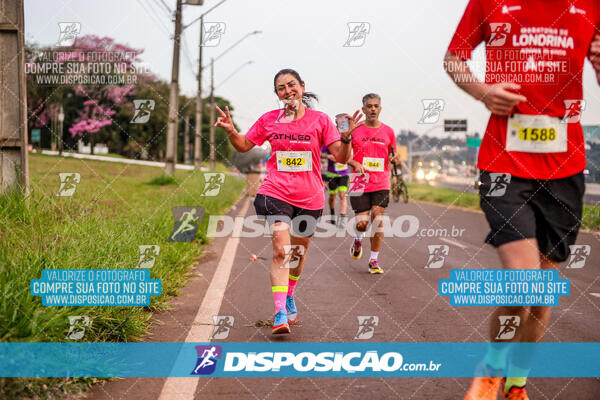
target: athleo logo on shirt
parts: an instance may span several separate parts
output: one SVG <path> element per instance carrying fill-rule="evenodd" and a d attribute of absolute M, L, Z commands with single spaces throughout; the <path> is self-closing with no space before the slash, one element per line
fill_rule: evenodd
<path fill-rule="evenodd" d="M 375 137 L 371 138 L 367 137 L 365 137 L 361 139 L 363 140 L 361 141 L 365 142 L 369 142 L 367 141 L 375 142 L 379 144 L 385 144 L 385 140 L 381 138 Z"/>
<path fill-rule="evenodd" d="M 302 134 L 298 135 L 292 134 L 277 133 L 273 135 L 272 139 L 277 140 L 301 141 L 310 142 L 311 140 L 311 136 L 306 134 Z"/>

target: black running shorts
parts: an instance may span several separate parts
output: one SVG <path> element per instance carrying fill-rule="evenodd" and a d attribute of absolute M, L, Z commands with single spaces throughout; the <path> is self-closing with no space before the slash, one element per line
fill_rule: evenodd
<path fill-rule="evenodd" d="M 388 206 L 389 200 L 389 190 L 379 190 L 381 191 L 366 192 L 359 196 L 350 196 L 351 205 L 355 213 L 359 213 L 369 211 L 373 206 L 377 206 L 385 208 Z"/>
<path fill-rule="evenodd" d="M 510 242 L 527 238 L 536 238 L 540 252 L 555 261 L 565 261 L 570 253 L 569 246 L 575 243 L 581 223 L 585 185 L 583 173 L 560 179 L 548 180 L 525 179 L 506 175 L 481 171 L 480 179 L 481 183 L 479 190 L 481 207 L 491 228 L 485 242 L 497 247 Z"/>
<path fill-rule="evenodd" d="M 335 194 L 339 191 L 347 192 L 348 187 L 349 177 L 347 174 L 346 176 L 342 176 L 330 177 L 328 184 L 330 194 Z"/>
<path fill-rule="evenodd" d="M 282 200 L 261 194 L 257 194 L 254 203 L 257 215 L 265 217 L 269 225 L 278 222 L 284 222 L 291 226 L 292 236 L 305 237 L 309 237 L 313 236 L 315 231 L 317 222 L 321 215 L 323 210 L 312 210 L 300 208 L 292 205 Z"/>

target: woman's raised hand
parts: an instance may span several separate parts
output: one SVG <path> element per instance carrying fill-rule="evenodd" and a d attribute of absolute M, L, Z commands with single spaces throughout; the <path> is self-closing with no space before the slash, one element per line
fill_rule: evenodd
<path fill-rule="evenodd" d="M 221 115 L 221 117 L 219 117 L 214 125 L 216 127 L 221 127 L 227 131 L 228 133 L 232 133 L 236 131 L 235 130 L 230 113 L 228 106 L 226 106 L 226 113 L 224 113 L 217 105 L 216 108 Z"/>

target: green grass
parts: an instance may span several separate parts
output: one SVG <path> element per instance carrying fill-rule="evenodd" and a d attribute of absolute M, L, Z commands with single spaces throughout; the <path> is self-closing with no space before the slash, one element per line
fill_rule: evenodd
<path fill-rule="evenodd" d="M 132 341 L 141 339 L 147 333 L 152 312 L 166 309 L 168 297 L 176 295 L 187 279 L 187 273 L 201 252 L 201 244 L 206 243 L 206 227 L 209 215 L 225 212 L 240 196 L 245 186 L 245 180 L 228 176 L 220 194 L 215 197 L 200 197 L 204 185 L 202 172 L 192 171 L 176 171 L 176 178 L 167 184 L 148 184 L 152 182 L 166 182 L 161 168 L 47 156 L 30 155 L 31 195 L 28 207 L 20 195 L 13 193 L 0 197 L 0 341 L 62 342 L 69 328 L 68 315 L 88 315 L 92 321 L 82 341 Z M 75 268 L 135 268 L 139 257 L 138 245 L 157 244 L 162 248 L 151 273 L 153 279 L 161 279 L 163 294 L 152 298 L 150 307 L 45 307 L 41 305 L 41 298 L 30 296 L 30 279 L 40 279 L 42 269 Z M 202 206 L 205 210 L 205 219 L 192 243 L 170 243 L 166 241 L 173 227 L 173 218 L 171 210 L 172 206 Z M 0 398 L 18 398 L 13 394 L 22 390 L 22 396 L 33 398 L 44 386 L 57 388 L 62 380 L 14 380 L 0 380 Z M 79 172 L 82 178 L 73 197 L 59 197 L 55 195 L 59 188 L 58 172 Z M 66 385 L 79 390 L 91 380 L 77 380 L 75 385 Z M 218 170 L 225 170 L 220 164 Z"/>
<path fill-rule="evenodd" d="M 466 208 L 476 210 L 480 210 L 479 201 L 479 196 L 474 193 L 467 193 L 445 188 L 437 188 L 426 185 L 413 183 L 409 183 L 408 186 L 410 200 L 424 201 Z M 600 230 L 600 206 L 584 205 L 582 220 L 582 227 L 587 230 L 596 231 Z"/>
<path fill-rule="evenodd" d="M 162 175 L 157 177 L 156 177 L 146 183 L 150 185 L 158 186 L 171 185 L 176 185 L 178 184 L 177 179 L 173 176 Z"/>
<path fill-rule="evenodd" d="M 465 193 L 451 189 L 441 188 L 437 188 L 422 184 L 410 183 L 408 185 L 409 198 L 412 200 L 425 201 L 456 206 L 466 208 L 479 210 L 479 196 L 473 193 Z"/>

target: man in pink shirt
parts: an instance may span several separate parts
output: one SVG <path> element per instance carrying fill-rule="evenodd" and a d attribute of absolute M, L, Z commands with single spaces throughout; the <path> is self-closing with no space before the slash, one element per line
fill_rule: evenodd
<path fill-rule="evenodd" d="M 297 312 L 294 296 L 294 291 L 304 265 L 307 250 L 316 226 L 317 219 L 321 216 L 324 206 L 323 182 L 320 171 L 321 146 L 326 146 L 338 163 L 346 163 L 350 156 L 353 129 L 361 123 L 358 109 L 353 116 L 347 115 L 349 130 L 340 134 L 329 117 L 324 113 L 310 109 L 312 101 L 317 99 L 316 95 L 305 91 L 305 84 L 296 71 L 291 69 L 283 69 L 274 76 L 274 89 L 279 99 L 285 104 L 284 108 L 267 112 L 260 117 L 245 135 L 240 135 L 235 128 L 227 107 L 226 113 L 216 107 L 221 115 L 215 125 L 223 128 L 235 149 L 244 153 L 268 140 L 271 146 L 271 155 L 267 162 L 267 175 L 259 189 L 254 202 L 257 215 L 265 217 L 272 230 L 273 257 L 270 272 L 275 311 L 272 334 L 290 333 L 289 325 L 297 321 Z"/>
<path fill-rule="evenodd" d="M 362 110 L 366 116 L 365 123 L 354 130 L 352 143 L 353 153 L 353 159 L 348 163 L 354 168 L 354 172 L 365 175 L 366 185 L 362 194 L 357 196 L 350 195 L 351 204 L 356 216 L 356 229 L 358 233 L 350 250 L 351 256 L 358 260 L 362 255 L 362 240 L 369 224 L 369 212 L 371 217 L 371 222 L 379 227 L 371 238 L 371 252 L 369 260 L 369 272 L 375 274 L 383 274 L 383 269 L 379 266 L 377 261 L 383 235 L 381 228 L 382 223 L 381 219 L 389 202 L 390 182 L 390 175 L 389 162 L 392 148 L 396 154 L 396 141 L 394 132 L 390 127 L 379 121 L 379 115 L 381 111 L 381 100 L 379 95 L 370 92 L 362 98 L 363 105 Z"/>

